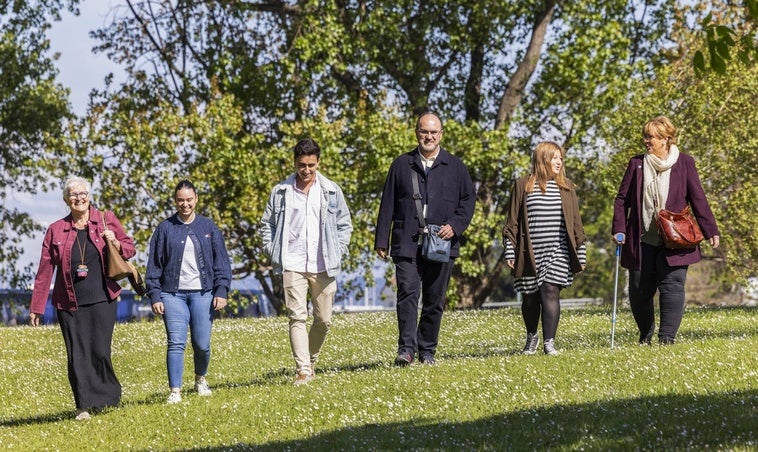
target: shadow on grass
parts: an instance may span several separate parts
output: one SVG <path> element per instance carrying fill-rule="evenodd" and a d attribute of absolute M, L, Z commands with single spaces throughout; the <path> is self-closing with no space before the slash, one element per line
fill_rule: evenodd
<path fill-rule="evenodd" d="M 411 449 L 460 450 L 533 450 L 552 449 L 575 450 L 632 450 L 751 449 L 757 446 L 758 389 L 740 392 L 720 393 L 701 396 L 675 395 L 637 398 L 575 405 L 556 405 L 504 414 L 472 421 L 438 423 L 421 419 L 411 423 L 372 424 L 345 428 L 316 435 L 306 440 L 278 441 L 262 444 L 230 444 L 220 447 L 200 449 L 209 451 L 248 450 L 274 451 L 283 450 L 388 450 Z"/>

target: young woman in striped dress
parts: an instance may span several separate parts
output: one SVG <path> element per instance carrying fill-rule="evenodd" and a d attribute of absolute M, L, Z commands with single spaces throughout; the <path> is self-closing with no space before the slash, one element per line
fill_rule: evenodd
<path fill-rule="evenodd" d="M 530 355 L 535 353 L 539 344 L 538 327 L 541 317 L 543 333 L 543 352 L 549 355 L 558 355 L 554 341 L 560 317 L 560 306 L 559 295 L 562 288 L 569 287 L 573 281 L 573 275 L 584 270 L 586 264 L 585 237 L 574 184 L 566 177 L 563 162 L 565 152 L 561 146 L 552 142 L 541 142 L 535 147 L 532 157 L 532 173 L 516 180 L 511 191 L 507 218 L 503 231 L 507 262 L 515 278 L 515 288 L 523 295 L 522 314 L 526 328 L 526 343 L 522 353 Z"/>

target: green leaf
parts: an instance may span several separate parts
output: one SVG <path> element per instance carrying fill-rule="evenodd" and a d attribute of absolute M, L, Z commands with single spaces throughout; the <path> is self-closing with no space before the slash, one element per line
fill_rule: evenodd
<path fill-rule="evenodd" d="M 715 53 L 711 53 L 711 68 L 717 73 L 722 75 L 726 73 L 726 65 L 724 59 L 720 56 L 714 52 Z"/>
<path fill-rule="evenodd" d="M 721 41 L 717 42 L 715 47 L 717 52 L 719 56 L 725 60 L 730 60 L 731 58 L 730 51 L 730 47 L 725 43 Z"/>
<path fill-rule="evenodd" d="M 693 60 L 693 64 L 695 69 L 701 73 L 704 73 L 706 68 L 705 67 L 705 61 L 704 54 L 699 49 L 695 54 Z"/>

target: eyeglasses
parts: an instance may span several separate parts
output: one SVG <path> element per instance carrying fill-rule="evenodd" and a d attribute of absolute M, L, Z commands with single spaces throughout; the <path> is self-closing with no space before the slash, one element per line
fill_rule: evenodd
<path fill-rule="evenodd" d="M 442 130 L 433 130 L 417 129 L 416 132 L 421 136 L 429 135 L 433 136 L 437 136 L 441 131 Z"/>
<path fill-rule="evenodd" d="M 85 191 L 83 192 L 79 192 L 69 193 L 68 197 L 72 200 L 79 199 L 86 199 L 89 194 L 89 192 Z"/>

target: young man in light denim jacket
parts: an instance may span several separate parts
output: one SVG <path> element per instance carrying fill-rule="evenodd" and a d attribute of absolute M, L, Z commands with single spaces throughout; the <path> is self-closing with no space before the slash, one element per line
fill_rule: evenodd
<path fill-rule="evenodd" d="M 340 271 L 342 257 L 347 254 L 352 230 L 351 216 L 341 188 L 318 171 L 320 148 L 312 139 L 303 139 L 293 148 L 295 172 L 273 188 L 262 218 L 262 227 L 264 250 L 270 258 L 275 274 L 282 274 L 286 308 L 289 318 L 289 335 L 297 372 L 294 385 L 308 384 L 315 376 L 315 364 L 331 324 L 332 306 L 337 287 L 335 277 Z M 306 328 L 308 289 L 311 293 L 314 319 L 309 332 Z"/>

